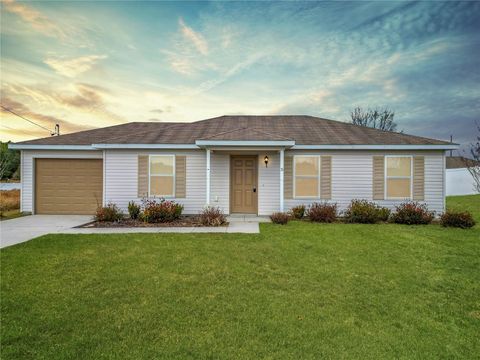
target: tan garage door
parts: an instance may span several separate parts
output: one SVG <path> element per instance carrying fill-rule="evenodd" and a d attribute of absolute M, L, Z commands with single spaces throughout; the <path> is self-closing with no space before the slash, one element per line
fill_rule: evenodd
<path fill-rule="evenodd" d="M 103 174 L 103 162 L 99 159 L 36 159 L 35 166 L 35 209 L 37 214 L 94 214 L 97 206 L 102 204 Z"/>

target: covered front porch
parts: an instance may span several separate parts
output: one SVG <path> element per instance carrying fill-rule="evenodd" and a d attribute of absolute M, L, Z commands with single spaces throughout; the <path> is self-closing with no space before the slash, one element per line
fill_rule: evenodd
<path fill-rule="evenodd" d="M 261 142 L 237 142 L 237 144 L 219 144 L 211 143 L 198 144 L 205 149 L 206 157 L 206 205 L 218 206 L 232 216 L 246 216 L 245 219 L 252 215 L 267 216 L 274 212 L 284 211 L 284 170 L 285 150 L 293 145 L 291 141 L 275 141 L 263 146 Z"/>

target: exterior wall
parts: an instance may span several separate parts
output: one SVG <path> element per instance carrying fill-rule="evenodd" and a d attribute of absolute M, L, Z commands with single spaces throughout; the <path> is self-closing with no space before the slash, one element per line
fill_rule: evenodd
<path fill-rule="evenodd" d="M 454 169 L 446 169 L 446 196 L 459 195 L 464 195 L 479 194 L 475 190 L 475 183 L 472 176 L 467 168 L 458 168 Z"/>
<path fill-rule="evenodd" d="M 196 214 L 202 209 L 206 202 L 206 155 L 204 151 L 184 151 L 180 150 L 170 151 L 165 151 L 149 150 L 145 151 L 129 150 L 107 150 L 105 153 L 105 186 L 104 199 L 105 203 L 112 202 L 118 205 L 126 213 L 129 200 L 139 202 L 143 199 L 138 198 L 138 154 L 180 154 L 186 156 L 186 198 L 172 199 L 183 205 L 185 214 Z"/>
<path fill-rule="evenodd" d="M 46 151 L 32 150 L 21 150 L 21 182 L 22 186 L 21 191 L 21 211 L 26 212 L 34 212 L 33 196 L 34 186 L 34 162 L 35 158 L 102 158 L 102 151 L 52 151 L 44 150 Z"/>
<path fill-rule="evenodd" d="M 344 210 L 348 205 L 352 199 L 366 199 L 372 201 L 373 191 L 372 181 L 373 167 L 373 155 L 421 155 L 425 156 L 425 202 L 430 209 L 440 213 L 444 211 L 444 151 L 418 151 L 414 152 L 396 151 L 325 151 L 318 152 L 312 151 L 288 151 L 285 155 L 309 154 L 328 155 L 332 155 L 332 199 L 328 202 L 333 202 L 338 204 L 340 210 Z M 320 200 L 298 199 L 285 199 L 285 211 L 296 205 L 302 204 L 307 205 Z M 401 200 L 384 200 L 376 202 L 380 205 L 394 209 L 394 207 L 402 202 Z"/>
<path fill-rule="evenodd" d="M 206 153 L 202 150 L 176 150 L 172 151 L 156 150 L 119 150 L 93 151 L 23 151 L 21 156 L 22 160 L 21 172 L 22 176 L 21 211 L 33 212 L 34 166 L 34 157 L 104 158 L 104 203 L 113 202 L 126 211 L 129 200 L 139 201 L 137 188 L 138 176 L 138 154 L 179 154 L 186 155 L 186 198 L 175 200 L 184 205 L 186 214 L 197 214 L 206 203 Z M 350 151 L 286 151 L 285 155 L 306 154 L 332 155 L 332 202 L 336 202 L 342 211 L 352 199 L 359 198 L 372 200 L 372 187 L 373 155 L 403 154 L 408 155 L 416 154 L 425 156 L 425 202 L 431 209 L 441 213 L 444 209 L 445 176 L 443 151 L 392 152 L 372 151 Z M 279 180 L 279 152 L 262 152 L 258 151 L 258 215 L 267 215 L 279 210 L 280 185 Z M 211 156 L 211 204 L 222 208 L 225 212 L 229 214 L 230 156 L 227 152 L 213 151 Z M 298 204 L 308 204 L 320 200 L 294 199 L 285 199 L 285 211 Z M 377 201 L 380 205 L 392 208 L 402 201 Z M 270 158 L 269 164 L 266 168 L 263 159 L 266 154 Z"/>

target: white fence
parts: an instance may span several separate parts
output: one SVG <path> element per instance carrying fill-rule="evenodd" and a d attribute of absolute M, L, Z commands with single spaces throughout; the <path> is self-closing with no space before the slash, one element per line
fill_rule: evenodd
<path fill-rule="evenodd" d="M 446 169 L 446 196 L 457 195 L 466 195 L 475 194 L 479 193 L 474 190 L 474 182 L 473 178 L 469 172 L 467 168 L 459 168 L 455 169 Z"/>

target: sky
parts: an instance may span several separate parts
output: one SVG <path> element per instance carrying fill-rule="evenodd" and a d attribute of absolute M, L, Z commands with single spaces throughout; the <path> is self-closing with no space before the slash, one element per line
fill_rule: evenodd
<path fill-rule="evenodd" d="M 141 2 L 67 2 L 26 2 L 7 0 L 1 2 L 1 105 L 51 130 L 59 123 L 61 134 L 134 121 L 194 121 L 227 114 L 271 115 L 280 114 L 303 114 L 345 121 L 354 107 L 388 107 L 394 110 L 398 129 L 411 134 L 443 139 L 452 138 L 464 146 L 475 139 L 475 123 L 480 118 L 480 2 Z M 17 141 L 49 136 L 49 132 L 1 109 L 0 141 Z"/>

